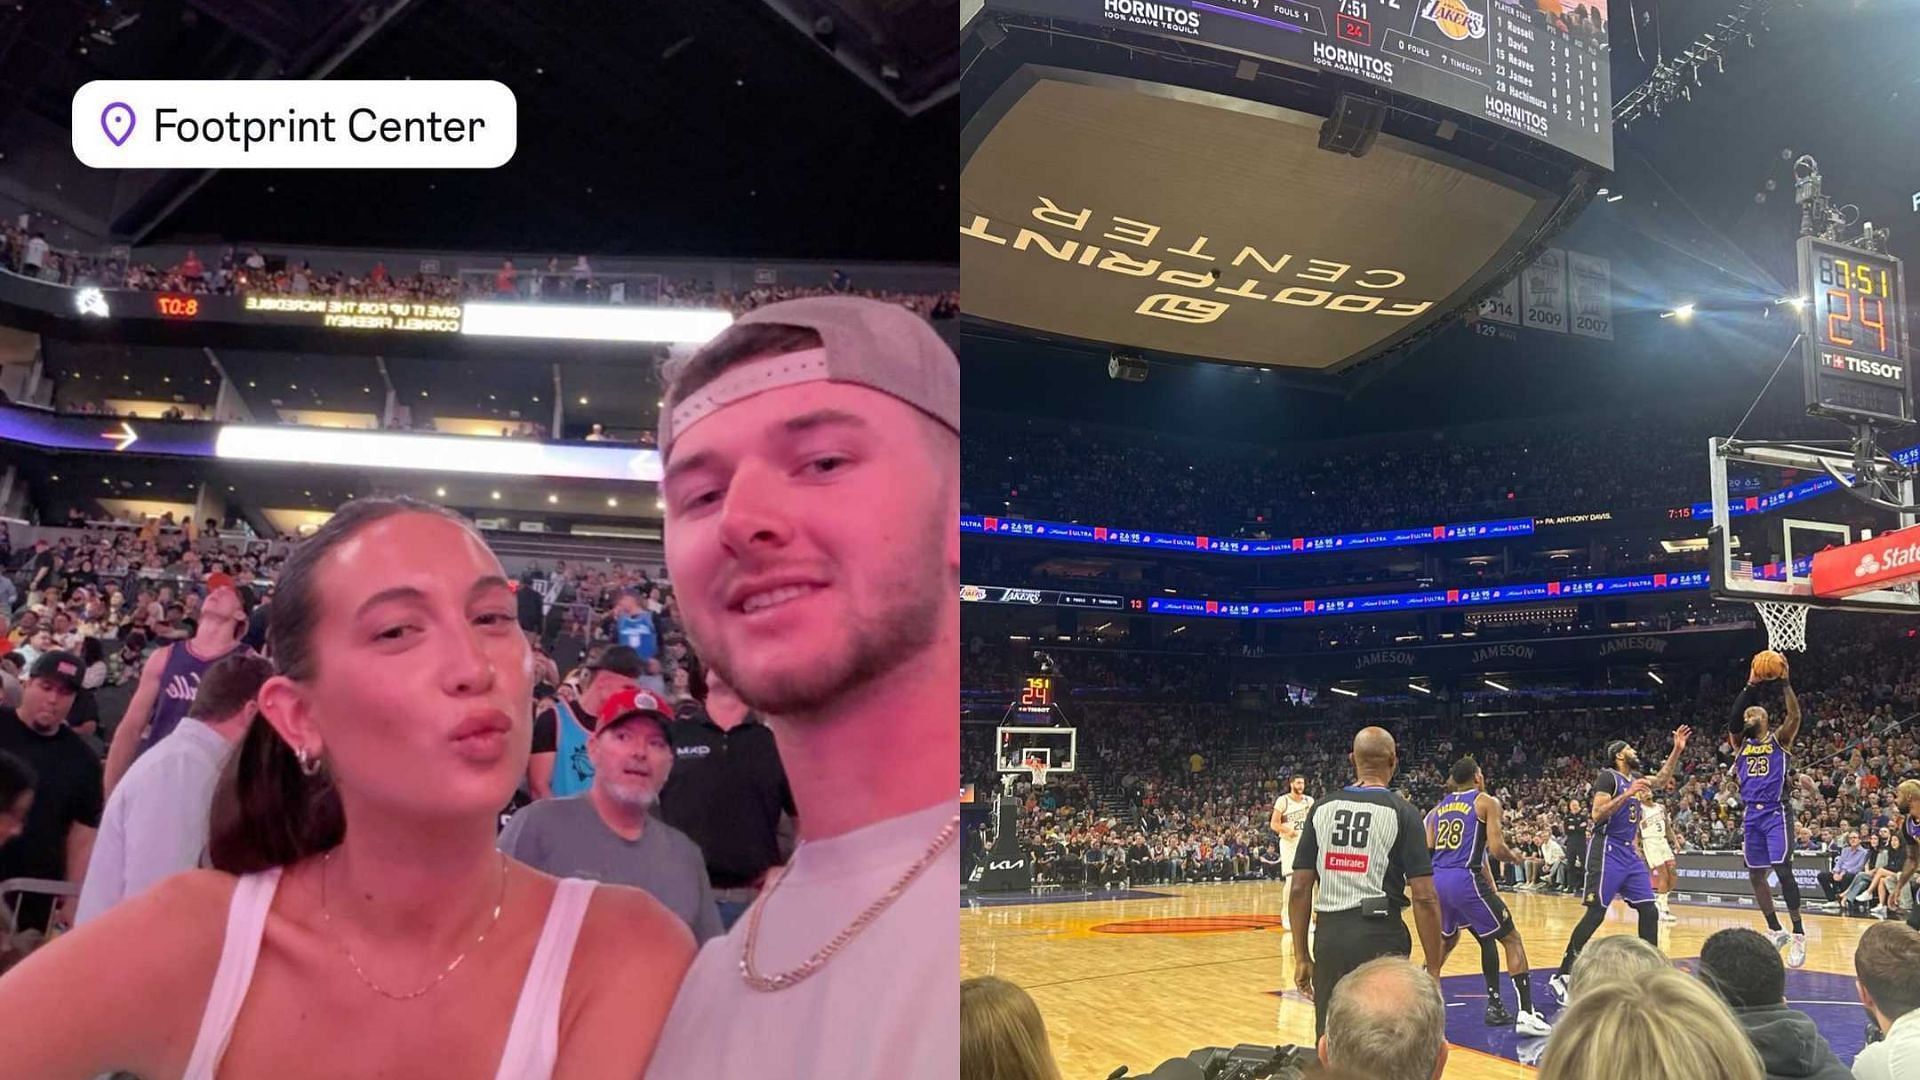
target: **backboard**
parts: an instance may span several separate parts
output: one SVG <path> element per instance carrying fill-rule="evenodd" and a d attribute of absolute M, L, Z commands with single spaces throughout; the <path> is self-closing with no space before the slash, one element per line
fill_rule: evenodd
<path fill-rule="evenodd" d="M 1920 585 L 1913 579 L 1845 596 L 1815 596 L 1811 581 L 1812 557 L 1822 550 L 1864 541 L 1917 523 L 1914 513 L 1867 503 L 1846 493 L 1828 470 L 1852 479 L 1856 468 L 1851 451 L 1839 444 L 1742 441 L 1715 437 L 1709 444 L 1709 475 L 1711 494 L 1709 545 L 1711 590 L 1716 600 L 1800 603 L 1825 610 L 1920 614 Z M 1914 504 L 1914 483 L 1908 477 L 1895 483 L 1896 504 Z M 1914 454 L 1896 450 L 1895 457 L 1910 462 Z M 1883 467 L 1894 462 L 1882 455 Z"/>
<path fill-rule="evenodd" d="M 997 728 L 998 772 L 1028 774 L 1029 758 L 1037 758 L 1043 761 L 1049 773 L 1066 773 L 1076 771 L 1077 755 L 1077 729 L 1072 727 L 1001 726 Z"/>

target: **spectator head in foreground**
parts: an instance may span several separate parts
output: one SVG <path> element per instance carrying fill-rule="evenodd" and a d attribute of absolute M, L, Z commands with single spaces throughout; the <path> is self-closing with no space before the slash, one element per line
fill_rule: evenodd
<path fill-rule="evenodd" d="M 1578 994 L 1582 986 L 1614 978 L 1636 979 L 1648 973 L 1671 967 L 1669 960 L 1656 948 L 1633 934 L 1616 934 L 1594 940 L 1582 951 L 1570 973 L 1570 993 Z"/>
<path fill-rule="evenodd" d="M 1726 1005 L 1698 980 L 1670 967 L 1627 978 L 1603 978 L 1577 987 L 1570 1006 L 1560 1014 L 1541 1060 L 1539 1080 L 1706 1080 L 1764 1080 L 1760 1058 Z"/>
<path fill-rule="evenodd" d="M 1701 948 L 1697 975 L 1733 1008 L 1778 1005 L 1785 1000 L 1785 967 L 1777 948 L 1756 932 L 1746 928 L 1726 928 L 1711 935 Z"/>
<path fill-rule="evenodd" d="M 1911 1076 L 1920 1070 L 1920 932 L 1895 922 L 1881 922 L 1866 928 L 1856 949 L 1855 962 L 1858 996 L 1886 1038 L 1865 1047 L 1852 1066 L 1857 1080 L 1878 1080 Z"/>
<path fill-rule="evenodd" d="M 1051 1050 L 1043 1019 L 1033 999 L 1018 985 L 990 975 L 962 980 L 960 987 L 960 1080 L 1061 1080 Z"/>
<path fill-rule="evenodd" d="M 1335 985 L 1327 1016 L 1326 1031 L 1319 1041 L 1319 1059 L 1330 1067 L 1381 1080 L 1429 1080 L 1444 1074 L 1448 1048 L 1445 1038 L 1445 1008 L 1438 985 L 1423 969 L 1402 957 L 1380 957 L 1355 968 Z"/>
<path fill-rule="evenodd" d="M 1728 1004 L 1759 1055 L 1767 1076 L 1806 1078 L 1813 1080 L 1854 1080 L 1808 1014 L 1786 1006 L 1786 968 L 1778 948 L 1754 930 L 1742 927 L 1722 929 L 1709 937 L 1702 947 L 1697 968 L 1698 978 Z"/>

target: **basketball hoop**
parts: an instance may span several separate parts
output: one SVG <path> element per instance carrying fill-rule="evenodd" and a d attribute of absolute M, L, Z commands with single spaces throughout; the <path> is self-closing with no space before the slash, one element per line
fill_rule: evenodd
<path fill-rule="evenodd" d="M 1767 630 L 1769 648 L 1778 651 L 1806 651 L 1806 623 L 1810 605 L 1800 603 L 1769 600 L 1754 600 L 1753 604 L 1759 612 Z"/>

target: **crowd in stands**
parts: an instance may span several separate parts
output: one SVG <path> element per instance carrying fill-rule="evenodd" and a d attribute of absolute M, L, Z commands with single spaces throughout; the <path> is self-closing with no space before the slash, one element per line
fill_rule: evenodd
<path fill-rule="evenodd" d="M 1427 524 L 1526 516 L 1677 507 L 1707 498 L 1706 439 L 1738 419 L 1700 416 L 1684 424 L 1613 418 L 1557 418 L 1485 442 L 1435 436 L 1419 445 L 1404 439 L 1390 448 L 1333 453 L 1306 446 L 1277 447 L 1195 440 L 1137 431 L 983 414 L 973 424 L 963 456 L 963 511 L 1239 538 L 1318 536 Z M 1767 432 L 1779 436 L 1803 434 L 1809 422 L 1803 418 Z M 1618 447 L 1635 447 L 1634 468 L 1618 468 Z"/>
<path fill-rule="evenodd" d="M 1208 696 L 1187 701 L 1169 692 L 1140 703 L 1075 703 L 1080 759 L 1076 782 L 1023 791 L 1023 832 L 1042 866 L 1113 865 L 1131 872 L 1114 875 L 1136 882 L 1260 876 L 1262 851 L 1278 844 L 1266 825 L 1275 798 L 1293 776 L 1303 776 L 1314 796 L 1345 782 L 1350 736 L 1368 723 L 1386 725 L 1399 742 L 1400 768 L 1393 785 L 1418 806 L 1432 806 L 1443 792 L 1446 769 L 1463 754 L 1475 755 L 1505 809 L 1509 842 L 1527 863 L 1499 869 L 1508 884 L 1578 889 L 1585 842 L 1586 794 L 1608 740 L 1629 739 L 1651 772 L 1666 758 L 1674 728 L 1686 723 L 1697 732 L 1679 766 L 1684 782 L 1662 794 L 1675 850 L 1737 849 L 1744 812 L 1732 774 L 1734 743 L 1727 726 L 1732 702 L 1744 679 L 1671 680 L 1669 691 L 1650 703 L 1582 708 L 1518 697 L 1500 716 L 1379 716 L 1376 707 L 1357 704 L 1285 707 L 1259 714 L 1241 713 Z M 1854 833 L 1869 850 L 1867 870 L 1884 865 L 1895 782 L 1920 774 L 1920 723 L 1894 724 L 1920 710 L 1920 659 L 1904 632 L 1872 617 L 1840 616 L 1817 624 L 1814 650 L 1794 659 L 1792 679 L 1807 717 L 1796 745 L 1793 802 L 1800 849 L 1836 858 Z M 1142 653 L 1062 652 L 1069 675 L 1088 687 L 1123 678 L 1152 686 L 1158 671 L 1170 686 L 1233 686 L 1231 658 L 1200 664 Z M 989 724 L 965 727 L 966 779 L 988 791 L 996 782 Z M 1022 665 L 981 650 L 968 658 L 964 679 L 968 687 L 1009 686 Z"/>
<path fill-rule="evenodd" d="M 768 728 L 748 720 L 745 706 L 717 687 L 693 653 L 663 567 L 599 560 L 525 565 L 514 580 L 518 620 L 532 651 L 536 678 L 532 757 L 521 790 L 502 814 L 503 850 L 542 866 L 542 834 L 555 826 L 540 805 L 590 790 L 600 753 L 620 753 L 588 741 L 598 724 L 646 714 L 654 723 L 630 725 L 661 736 L 649 777 L 660 814 L 677 829 L 643 846 L 647 859 L 596 869 L 603 879 L 645 888 L 685 919 L 700 941 L 722 932 L 744 910 L 768 869 L 791 851 L 791 801 Z M 0 728 L 0 775 L 16 772 L 6 751 L 28 712 L 44 707 L 47 680 L 74 684 L 64 723 L 88 750 L 92 802 L 76 798 L 79 825 L 94 828 L 116 785 L 136 775 L 117 762 L 120 726 L 144 727 L 139 686 L 190 679 L 195 690 L 234 658 L 266 651 L 278 580 L 296 543 L 223 535 L 216 521 L 175 523 L 171 514 L 138 523 L 90 523 L 76 510 L 68 528 L 16 547 L 9 527 L 0 522 Z M 753 769 L 752 777 L 725 782 L 709 779 L 661 800 L 673 763 L 673 739 L 706 737 L 705 730 L 734 733 L 733 765 L 716 758 L 713 769 Z M 172 657 L 158 679 L 141 680 L 162 648 L 185 644 L 214 653 L 202 670 L 179 676 Z M 0 896 L 0 972 L 41 939 L 34 933 L 12 935 L 14 914 Z M 742 806 L 706 806 L 712 799 L 737 800 L 742 786 L 778 788 L 761 793 L 767 820 L 749 826 Z M 0 877 L 62 878 L 55 869 L 26 874 L 8 863 L 7 835 L 0 831 Z M 702 853 L 717 834 L 726 848 L 711 881 Z M 235 629 L 206 634 L 201 623 L 237 614 Z M 148 837 L 142 849 L 172 850 L 182 845 Z M 77 669 L 67 681 L 49 667 L 65 661 Z M 172 728 L 156 742 L 164 745 L 185 728 Z"/>
<path fill-rule="evenodd" d="M 958 290 L 925 293 L 860 287 L 846 274 L 834 270 L 827 285 L 815 287 L 767 285 L 740 292 L 716 287 L 713 282 L 663 280 L 660 276 L 597 273 L 587 256 L 549 257 L 543 265 L 517 266 L 510 257 L 489 271 L 456 272 L 420 269 L 407 273 L 389 269 L 382 260 L 363 272 L 311 265 L 311 261 L 266 256 L 258 247 L 226 246 L 215 258 L 191 249 L 172 265 L 54 250 L 37 227 L 17 221 L 0 228 L 0 265 L 15 273 L 59 284 L 176 293 L 226 295 L 257 294 L 444 303 L 488 299 L 641 304 L 724 309 L 739 315 L 766 304 L 802 297 L 844 293 L 899 304 L 929 319 L 946 320 L 959 315 Z"/>

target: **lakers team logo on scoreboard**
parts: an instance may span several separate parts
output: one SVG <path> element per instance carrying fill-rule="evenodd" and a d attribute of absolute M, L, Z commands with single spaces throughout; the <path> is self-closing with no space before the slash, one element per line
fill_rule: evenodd
<path fill-rule="evenodd" d="M 1427 0 L 1420 11 L 1421 17 L 1431 22 L 1447 37 L 1455 41 L 1477 40 L 1485 37 L 1487 26 L 1485 13 L 1471 8 L 1466 0 Z"/>

